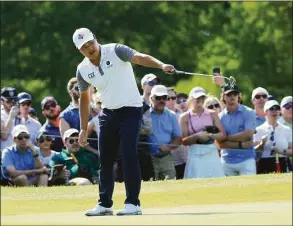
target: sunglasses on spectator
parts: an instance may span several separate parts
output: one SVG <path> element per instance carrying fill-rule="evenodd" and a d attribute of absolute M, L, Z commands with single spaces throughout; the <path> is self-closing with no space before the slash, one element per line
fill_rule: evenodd
<path fill-rule="evenodd" d="M 20 141 L 24 139 L 28 140 L 30 137 L 28 134 L 23 134 L 25 135 L 21 135 L 17 136 L 17 139 Z"/>
<path fill-rule="evenodd" d="M 167 97 L 168 102 L 169 101 L 172 100 L 176 100 L 178 98 L 175 96 L 171 96 L 173 97 Z"/>
<path fill-rule="evenodd" d="M 265 95 L 255 95 L 255 99 L 261 99 L 259 98 L 267 99 L 267 95 L 263 94 Z"/>
<path fill-rule="evenodd" d="M 187 103 L 187 100 L 185 99 L 180 99 L 182 100 L 178 99 L 180 100 L 177 99 L 176 103 L 179 104 L 183 103 Z"/>
<path fill-rule="evenodd" d="M 78 139 L 68 139 L 69 143 L 72 144 L 75 142 L 78 143 Z"/>
<path fill-rule="evenodd" d="M 50 103 L 52 104 L 48 104 L 44 105 L 44 109 L 47 110 L 49 110 L 51 107 L 54 108 L 58 105 L 54 102 Z"/>
<path fill-rule="evenodd" d="M 50 142 L 54 139 L 50 136 L 41 136 L 38 140 L 38 142 L 43 143 L 46 139 L 46 141 Z"/>
<path fill-rule="evenodd" d="M 287 104 L 283 106 L 285 109 L 290 110 L 288 109 L 293 109 L 293 105 Z"/>
<path fill-rule="evenodd" d="M 280 111 L 280 107 L 278 106 L 274 106 L 268 109 L 271 111 Z"/>
<path fill-rule="evenodd" d="M 162 95 L 164 96 L 157 96 L 156 95 L 155 100 L 159 101 L 162 100 L 166 101 L 167 99 L 167 95 Z"/>
<path fill-rule="evenodd" d="M 212 104 L 207 107 L 209 109 L 220 108 L 220 104 L 216 103 L 218 104 Z"/>
<path fill-rule="evenodd" d="M 22 102 L 21 105 L 22 106 L 26 106 L 30 107 L 31 105 L 31 101 L 24 101 L 26 102 Z"/>
<path fill-rule="evenodd" d="M 76 91 L 79 92 L 79 90 L 78 85 L 76 85 L 71 89 Z"/>
<path fill-rule="evenodd" d="M 146 84 L 150 86 L 154 86 L 160 84 L 159 82 L 153 81 L 147 81 L 149 82 L 145 82 L 144 85 L 146 85 Z"/>

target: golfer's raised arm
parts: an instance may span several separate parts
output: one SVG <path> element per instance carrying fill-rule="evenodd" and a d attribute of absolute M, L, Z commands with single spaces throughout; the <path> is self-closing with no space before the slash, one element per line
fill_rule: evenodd
<path fill-rule="evenodd" d="M 159 60 L 155 58 L 152 56 L 142 53 L 136 51 L 130 61 L 132 63 L 148 67 L 156 68 L 161 69 L 166 72 L 171 72 L 175 69 L 173 65 L 165 64 Z"/>

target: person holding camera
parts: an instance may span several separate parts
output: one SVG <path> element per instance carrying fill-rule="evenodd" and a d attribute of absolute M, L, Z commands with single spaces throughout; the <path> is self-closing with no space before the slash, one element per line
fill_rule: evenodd
<path fill-rule="evenodd" d="M 17 92 L 15 88 L 11 87 L 5 87 L 1 89 L 1 150 L 14 144 L 13 139 L 11 132 L 14 126 L 18 124 L 20 124 L 20 119 L 21 118 L 17 117 L 19 113 L 19 105 L 18 101 Z"/>
<path fill-rule="evenodd" d="M 182 131 L 183 145 L 188 145 L 188 154 L 186 166 L 184 174 L 184 178 L 198 178 L 221 177 L 225 176 L 214 140 L 222 141 L 226 139 L 226 134 L 222 124 L 216 112 L 212 110 L 204 108 L 203 105 L 204 101 L 207 96 L 205 90 L 200 87 L 195 87 L 190 92 L 189 97 L 187 102 L 189 109 L 187 112 L 183 113 L 180 119 L 180 124 Z"/>
<path fill-rule="evenodd" d="M 53 156 L 49 163 L 49 167 L 52 168 L 56 167 L 57 170 L 60 170 L 61 173 L 65 169 L 69 171 L 68 178 L 70 185 L 89 185 L 93 183 L 98 183 L 98 174 L 99 166 L 98 153 L 91 148 L 85 149 L 79 145 L 78 140 L 79 130 L 71 128 L 65 131 L 63 137 L 65 148 L 58 154 Z"/>
<path fill-rule="evenodd" d="M 12 133 L 13 140 L 15 144 L 9 147 L 5 148 L 2 152 L 2 160 L 3 162 L 1 168 L 2 175 L 5 179 L 9 181 L 11 185 L 20 186 L 27 186 L 31 185 L 40 186 L 47 186 L 48 180 L 49 169 L 44 166 L 41 161 L 35 146 L 30 143 L 30 134 L 26 126 L 22 125 L 18 125 L 13 128 Z"/>

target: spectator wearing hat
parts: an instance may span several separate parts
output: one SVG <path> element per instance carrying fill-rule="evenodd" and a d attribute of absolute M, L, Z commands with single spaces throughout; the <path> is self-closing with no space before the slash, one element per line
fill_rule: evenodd
<path fill-rule="evenodd" d="M 175 107 L 181 111 L 183 113 L 187 111 L 188 110 L 187 106 L 187 102 L 188 96 L 186 93 L 178 93 L 177 96 L 176 103 Z"/>
<path fill-rule="evenodd" d="M 267 90 L 261 87 L 257 87 L 257 88 L 253 90 L 251 98 L 252 103 L 254 107 L 254 110 L 256 114 L 256 127 L 260 126 L 261 125 L 266 121 L 265 117 L 264 106 L 265 104 L 268 100 L 269 94 Z"/>
<path fill-rule="evenodd" d="M 59 128 L 59 116 L 61 111 L 61 107 L 58 104 L 55 98 L 51 96 L 49 96 L 44 98 L 41 102 L 42 113 L 45 118 L 46 118 L 46 122 L 45 122 L 40 130 L 41 131 L 46 131 L 48 135 L 49 135 L 54 138 L 51 149 L 57 152 L 61 152 L 61 151 L 64 146 L 61 136 Z"/>
<path fill-rule="evenodd" d="M 182 131 L 183 144 L 187 145 L 188 153 L 186 166 L 184 174 L 184 178 L 198 178 L 221 177 L 225 176 L 223 168 L 219 157 L 217 148 L 213 140 L 223 141 L 226 137 L 226 134 L 218 116 L 216 112 L 203 107 L 204 102 L 207 95 L 204 89 L 200 87 L 195 87 L 190 92 L 188 103 L 189 110 L 180 117 L 180 123 Z M 215 131 L 210 131 L 211 129 Z"/>
<path fill-rule="evenodd" d="M 279 118 L 279 122 L 282 124 L 287 126 L 291 128 L 292 131 L 292 115 L 293 101 L 292 96 L 287 96 L 282 99 L 280 107 L 281 107 L 281 112 L 282 116 Z"/>
<path fill-rule="evenodd" d="M 34 108 L 31 107 L 29 110 L 29 116 L 33 118 L 38 121 L 39 121 L 37 114 L 37 113 Z"/>
<path fill-rule="evenodd" d="M 166 108 L 166 103 L 168 95 L 168 92 L 166 87 L 162 85 L 155 85 L 151 91 L 150 99 L 151 105 L 152 132 L 149 136 L 149 143 L 151 143 L 149 151 L 152 154 L 154 170 L 155 178 L 157 180 L 172 179 L 176 179 L 176 173 L 174 165 L 174 160 L 170 150 L 176 149 L 181 143 L 181 131 L 177 117 L 175 113 L 171 111 Z"/>
<path fill-rule="evenodd" d="M 40 130 L 37 134 L 36 139 L 36 143 L 39 149 L 39 157 L 44 166 L 48 166 L 49 162 L 58 152 L 51 150 L 52 142 L 55 139 L 51 136 L 45 131 Z"/>
<path fill-rule="evenodd" d="M 288 161 L 288 155 L 292 156 L 292 130 L 288 127 L 282 124 L 278 121 L 280 114 L 281 107 L 276 100 L 270 100 L 265 103 L 264 109 L 266 116 L 266 122 L 260 126 L 256 128 L 256 133 L 254 136 L 254 144 L 256 150 L 261 150 L 262 152 L 261 158 L 258 164 L 258 173 L 262 174 L 267 173 L 277 172 L 276 165 L 276 160 L 277 158 L 280 164 L 281 172 L 287 172 L 292 171 L 292 166 L 290 161 Z"/>
<path fill-rule="evenodd" d="M 40 122 L 29 116 L 29 110 L 32 104 L 32 100 L 31 95 L 25 92 L 23 92 L 18 94 L 18 99 L 20 107 L 21 124 L 25 125 L 30 133 L 30 135 L 31 143 L 34 144 L 36 143 L 36 135 L 42 126 L 40 123 Z"/>
<path fill-rule="evenodd" d="M 63 165 L 69 172 L 69 184 L 76 185 L 88 185 L 93 183 L 97 183 L 99 166 L 99 161 L 96 153 L 94 153 L 85 149 L 79 145 L 78 140 L 79 131 L 72 128 L 64 132 L 63 138 L 65 146 L 61 153 L 54 156 L 49 163 L 49 165 L 51 168 L 57 165 Z"/>
<path fill-rule="evenodd" d="M 253 136 L 256 126 L 256 115 L 254 111 L 250 108 L 238 103 L 239 101 L 239 96 L 240 92 L 238 87 L 235 83 L 234 85 L 227 84 L 222 88 L 223 96 L 223 100 L 225 104 L 225 109 L 218 115 L 224 127 L 227 137 L 224 142 L 216 142 L 221 150 L 221 158 L 224 170 L 226 175 L 229 176 L 243 175 L 256 174 L 256 169 L 255 154 L 252 140 Z"/>
<path fill-rule="evenodd" d="M 143 93 L 142 97 L 144 102 L 148 105 L 150 105 L 150 99 L 149 99 L 151 92 L 152 88 L 156 85 L 159 85 L 160 83 L 160 78 L 158 78 L 155 74 L 149 73 L 151 74 L 146 74 L 141 80 L 141 87 L 143 91 Z"/>
<path fill-rule="evenodd" d="M 18 117 L 19 111 L 18 99 L 16 89 L 11 87 L 5 87 L 1 89 L 1 150 L 12 145 L 13 143 L 13 138 L 11 134 L 11 132 L 14 126 L 20 123 L 20 118 Z"/>
<path fill-rule="evenodd" d="M 4 149 L 2 153 L 2 160 L 3 162 L 1 171 L 4 178 L 10 181 L 13 185 L 20 186 L 36 185 L 37 186 L 47 186 L 48 180 L 48 176 L 49 170 L 43 165 L 35 148 L 35 146 L 30 143 L 30 134 L 27 127 L 23 125 L 18 125 L 13 128 L 12 132 L 13 140 L 15 144 L 11 146 Z"/>

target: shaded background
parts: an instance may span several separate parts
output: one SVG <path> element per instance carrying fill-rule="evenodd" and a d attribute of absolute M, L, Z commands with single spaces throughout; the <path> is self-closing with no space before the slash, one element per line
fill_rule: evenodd
<path fill-rule="evenodd" d="M 13 86 L 20 92 L 25 91 L 31 93 L 33 97 L 33 106 L 38 112 L 40 117 L 40 102 L 45 95 L 54 95 L 63 109 L 67 106 L 70 99 L 66 91 L 66 86 L 69 79 L 75 75 L 77 64 L 82 60 L 82 56 L 75 48 L 72 42 L 72 35 L 76 28 L 86 27 L 93 31 L 101 44 L 115 42 L 123 43 L 137 50 L 154 56 L 166 63 L 170 63 L 180 70 L 203 73 L 211 73 L 213 67 L 219 66 L 225 76 L 234 76 L 242 91 L 245 104 L 251 106 L 250 99 L 251 93 L 254 88 L 260 86 L 265 88 L 280 101 L 283 96 L 292 95 L 292 2 L 16 2 L 1 2 L 1 88 L 5 86 Z M 188 93 L 193 86 L 201 86 L 209 92 L 220 94 L 220 89 L 213 84 L 211 78 L 195 77 L 173 77 L 165 75 L 160 70 L 134 66 L 137 81 L 140 87 L 140 80 L 144 74 L 152 72 L 158 75 L 162 80 L 164 85 L 175 86 L 177 91 Z M 39 118 L 43 122 L 43 117 Z"/>

